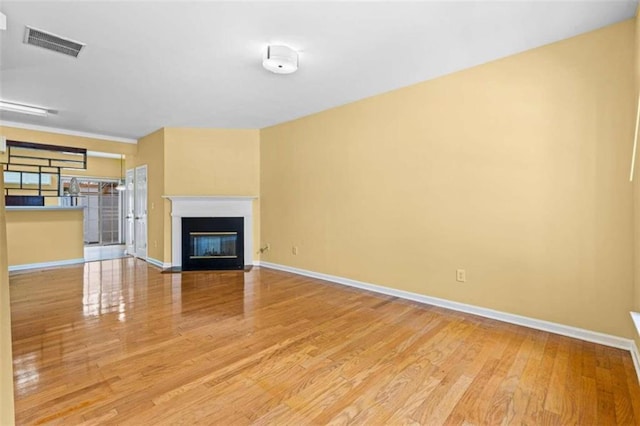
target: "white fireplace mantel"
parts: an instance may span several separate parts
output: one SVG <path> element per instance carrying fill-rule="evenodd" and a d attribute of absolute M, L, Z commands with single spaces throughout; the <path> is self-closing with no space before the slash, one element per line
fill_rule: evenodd
<path fill-rule="evenodd" d="M 244 265 L 251 265 L 253 261 L 253 202 L 258 196 L 192 196 L 166 195 L 161 197 L 171 200 L 172 206 L 171 210 L 172 222 L 172 267 L 182 267 L 182 249 L 181 238 L 183 217 L 244 217 Z"/>

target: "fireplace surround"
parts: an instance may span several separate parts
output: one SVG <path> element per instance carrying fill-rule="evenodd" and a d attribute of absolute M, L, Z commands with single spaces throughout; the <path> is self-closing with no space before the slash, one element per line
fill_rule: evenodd
<path fill-rule="evenodd" d="M 258 198 L 254 196 L 175 196 L 171 195 L 162 197 L 171 200 L 171 227 L 172 245 L 171 268 L 182 268 L 183 254 L 182 241 L 182 218 L 213 218 L 234 217 L 243 219 L 243 241 L 242 256 L 245 267 L 253 264 L 253 202 Z"/>

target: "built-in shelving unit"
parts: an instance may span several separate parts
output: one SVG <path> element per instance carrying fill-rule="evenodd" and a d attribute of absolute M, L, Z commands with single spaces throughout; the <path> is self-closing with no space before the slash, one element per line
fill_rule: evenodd
<path fill-rule="evenodd" d="M 83 148 L 69 147 L 8 140 L 7 145 L 7 152 L 5 160 L 2 164 L 5 175 L 5 197 L 7 205 L 22 205 L 45 206 L 44 197 L 60 197 L 61 169 L 70 169 L 83 170 L 87 168 L 87 150 Z"/>

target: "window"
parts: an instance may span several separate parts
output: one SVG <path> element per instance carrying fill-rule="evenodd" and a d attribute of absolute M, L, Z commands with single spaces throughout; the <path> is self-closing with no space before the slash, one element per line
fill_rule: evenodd
<path fill-rule="evenodd" d="M 30 173 L 23 172 L 23 173 L 18 172 L 4 171 L 4 180 L 5 184 L 13 184 L 20 185 L 20 175 L 22 174 L 22 181 L 23 185 L 38 185 L 39 181 L 39 177 L 42 176 L 42 186 L 52 185 L 52 179 L 50 174 L 46 174 Z"/>

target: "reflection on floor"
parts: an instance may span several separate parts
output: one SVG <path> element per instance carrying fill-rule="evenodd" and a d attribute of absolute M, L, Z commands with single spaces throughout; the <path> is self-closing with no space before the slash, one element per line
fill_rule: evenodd
<path fill-rule="evenodd" d="M 441 308 L 260 267 L 247 271 L 198 271 L 169 275 L 141 260 L 126 258 L 56 268 L 27 271 L 12 276 L 10 285 L 16 425 L 109 425 L 156 426 L 181 424 L 230 425 L 314 425 L 337 424 L 378 425 L 640 425 L 640 391 L 631 354 L 627 351 Z"/>
<path fill-rule="evenodd" d="M 126 257 L 125 250 L 125 245 L 110 245 L 106 246 L 84 246 L 84 258 L 86 262 L 102 260 L 106 260 L 119 258 Z"/>

